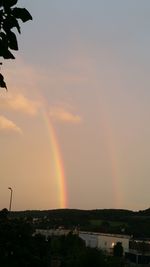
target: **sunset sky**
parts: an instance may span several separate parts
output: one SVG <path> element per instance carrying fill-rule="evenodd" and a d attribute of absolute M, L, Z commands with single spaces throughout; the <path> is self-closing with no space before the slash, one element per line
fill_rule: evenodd
<path fill-rule="evenodd" d="M 149 192 L 150 184 L 150 0 L 143 0 L 53 0 L 20 0 L 18 6 L 27 8 L 33 16 L 33 20 L 21 25 L 22 33 L 18 38 L 19 50 L 16 54 L 16 60 L 3 62 L 2 70 L 8 87 L 8 93 L 4 89 L 0 89 L 0 182 L 0 209 L 9 207 L 10 192 L 7 187 L 13 187 L 13 210 L 67 208 L 89 209 L 108 208 L 119 208 L 135 210 L 145 209 L 150 206 L 150 196 Z"/>

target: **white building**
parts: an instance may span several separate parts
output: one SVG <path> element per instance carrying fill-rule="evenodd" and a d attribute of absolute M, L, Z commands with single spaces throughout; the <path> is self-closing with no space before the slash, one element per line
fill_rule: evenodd
<path fill-rule="evenodd" d="M 39 234 L 45 236 L 46 239 L 48 239 L 48 237 L 55 236 L 59 236 L 68 235 L 71 231 L 72 230 L 61 229 L 63 228 L 60 228 L 56 229 L 36 229 L 35 233 L 34 234 L 34 235 L 38 235 Z"/>
<path fill-rule="evenodd" d="M 130 236 L 115 234 L 104 234 L 100 233 L 98 236 L 98 248 L 103 250 L 111 254 L 113 251 L 113 247 L 119 242 L 120 242 L 123 248 L 123 253 L 129 252 L 129 242 L 131 237 Z"/>
<path fill-rule="evenodd" d="M 129 242 L 131 238 L 131 237 L 126 235 L 112 234 L 99 233 L 80 231 L 75 230 L 74 229 L 73 234 L 77 234 L 85 243 L 87 247 L 96 248 L 100 249 L 106 252 L 107 253 L 112 254 L 113 250 L 113 248 L 119 241 L 122 245 L 124 254 L 129 252 Z M 71 230 L 67 230 L 60 227 L 61 228 L 55 229 L 47 229 L 49 230 L 43 229 L 36 229 L 34 236 L 35 235 L 40 234 L 44 236 L 45 236 L 46 240 L 51 236 L 58 236 L 67 235 L 71 232 L 73 232 Z"/>
<path fill-rule="evenodd" d="M 92 233 L 86 232 L 79 232 L 79 237 L 84 240 L 87 247 L 97 248 L 98 246 L 98 235 L 99 234 L 95 233 L 90 232 Z"/>
<path fill-rule="evenodd" d="M 127 252 L 129 252 L 129 246 L 130 236 L 114 234 L 95 233 L 85 232 L 81 232 L 83 231 L 79 232 L 79 237 L 83 239 L 85 242 L 86 246 L 92 247 L 93 248 L 97 248 L 102 250 L 106 252 L 111 254 L 113 252 L 113 248 L 119 241 L 122 245 L 124 254 Z"/>

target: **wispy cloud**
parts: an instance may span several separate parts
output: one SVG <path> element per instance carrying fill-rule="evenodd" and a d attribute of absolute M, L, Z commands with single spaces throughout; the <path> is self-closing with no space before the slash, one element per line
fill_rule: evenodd
<path fill-rule="evenodd" d="M 3 116 L 0 115 L 0 131 L 6 130 L 4 131 L 9 131 L 18 132 L 16 133 L 22 134 L 22 130 L 12 121 Z"/>
<path fill-rule="evenodd" d="M 1 98 L 0 101 L 0 108 L 3 109 L 10 110 L 19 111 L 26 114 L 33 116 L 36 115 L 40 106 L 40 103 L 36 101 L 31 100 L 26 97 L 22 94 L 14 94 L 12 95 L 6 96 Z"/>
<path fill-rule="evenodd" d="M 54 107 L 50 109 L 50 113 L 49 113 L 51 117 L 52 118 L 59 121 L 68 123 L 72 123 L 76 124 L 81 123 L 81 119 L 82 120 L 80 116 L 69 111 L 64 108 L 60 107 L 62 108 L 58 107 Z"/>

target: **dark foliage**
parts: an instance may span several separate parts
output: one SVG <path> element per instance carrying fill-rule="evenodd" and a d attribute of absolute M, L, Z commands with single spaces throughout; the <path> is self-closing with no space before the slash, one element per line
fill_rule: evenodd
<path fill-rule="evenodd" d="M 84 241 L 74 234 L 70 232 L 67 236 L 53 236 L 46 240 L 45 237 L 40 235 L 34 235 L 34 231 L 33 224 L 31 217 L 17 218 L 12 217 L 12 215 L 7 209 L 3 209 L 0 213 L 0 266 L 5 267 L 28 267 L 57 267 L 98 267 L 120 267 L 124 266 L 124 262 L 109 256 L 104 255 L 102 251 L 92 248 L 86 247 Z"/>
<path fill-rule="evenodd" d="M 113 253 L 115 257 L 123 257 L 123 248 L 121 242 L 116 242 L 118 243 L 114 246 Z"/>
<path fill-rule="evenodd" d="M 57 228 L 61 226 L 62 227 L 70 229 L 78 228 L 78 229 L 86 231 L 101 232 L 119 234 L 123 234 L 132 235 L 137 238 L 150 238 L 150 230 L 149 226 L 150 222 L 150 218 L 149 213 L 143 211 L 135 212 L 127 210 L 108 209 L 100 210 L 86 210 L 64 209 L 59 209 L 57 210 L 49 210 L 37 211 L 39 210 L 28 211 L 12 212 L 12 217 L 15 218 L 24 218 L 24 217 L 32 219 L 36 217 L 37 221 L 33 223 L 35 228 L 44 229 Z"/>
<path fill-rule="evenodd" d="M 32 236 L 33 232 L 32 225 L 22 220 L 13 220 L 9 218 L 5 219 L 5 220 L 1 219 L 0 222 L 0 266 L 7 267 L 11 266 L 14 267 L 20 267 L 20 266 L 24 267 L 28 266 L 29 267 L 46 267 L 47 265 L 48 259 L 50 262 L 48 251 L 47 244 L 42 236 L 38 236 L 34 237 Z"/>
<path fill-rule="evenodd" d="M 20 8 L 15 6 L 17 4 L 18 0 L 0 0 L 0 56 L 4 59 L 15 59 L 15 58 L 11 50 L 13 50 L 17 51 L 18 49 L 18 44 L 16 35 L 14 32 L 15 28 L 20 34 L 21 32 L 20 26 L 19 23 L 19 19 L 23 22 L 25 22 L 32 19 L 32 17 L 28 11 L 24 8 Z M 0 72 L 0 87 L 8 89 L 7 88 L 6 83 L 5 83 L 3 75 Z"/>

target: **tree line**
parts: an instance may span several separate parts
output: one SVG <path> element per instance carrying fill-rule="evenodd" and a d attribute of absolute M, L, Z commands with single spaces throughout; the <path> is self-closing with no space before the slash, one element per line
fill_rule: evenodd
<path fill-rule="evenodd" d="M 119 267 L 124 266 L 124 260 L 122 257 L 122 252 L 120 247 L 118 248 L 116 247 L 114 251 L 114 256 L 108 256 L 104 255 L 102 251 L 94 248 L 90 248 L 86 247 L 84 241 L 77 236 L 71 233 L 66 236 L 55 237 L 51 237 L 47 239 L 40 235 L 33 235 L 34 231 L 34 228 L 32 223 L 22 218 L 12 218 L 9 212 L 5 209 L 0 212 L 0 266 L 7 267 L 28 267 L 49 267 L 47 266 L 56 267 L 99 267 Z"/>

